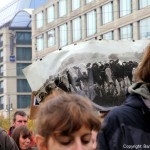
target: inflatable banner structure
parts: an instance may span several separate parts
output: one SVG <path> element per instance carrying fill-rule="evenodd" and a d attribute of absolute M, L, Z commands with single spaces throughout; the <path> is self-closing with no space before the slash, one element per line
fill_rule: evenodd
<path fill-rule="evenodd" d="M 134 81 L 134 70 L 138 65 L 145 49 L 148 45 L 150 41 L 149 40 L 127 41 L 107 41 L 103 40 L 101 41 L 90 41 L 78 43 L 74 45 L 73 44 L 62 48 L 62 49 L 50 53 L 41 60 L 38 60 L 24 69 L 23 68 L 23 72 L 28 81 L 29 84 L 36 97 L 37 101 L 36 103 L 40 104 L 44 99 L 47 95 L 51 93 L 54 88 L 59 88 L 66 92 L 77 93 L 81 95 L 86 96 L 92 101 L 98 109 L 105 111 L 109 110 L 123 103 L 127 89 Z"/>

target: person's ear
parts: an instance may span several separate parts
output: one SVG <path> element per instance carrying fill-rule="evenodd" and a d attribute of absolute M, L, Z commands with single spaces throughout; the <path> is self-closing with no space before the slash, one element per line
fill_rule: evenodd
<path fill-rule="evenodd" d="M 38 134 L 35 136 L 35 141 L 37 145 L 38 149 L 39 150 L 47 150 L 47 148 L 45 144 L 45 138 Z"/>

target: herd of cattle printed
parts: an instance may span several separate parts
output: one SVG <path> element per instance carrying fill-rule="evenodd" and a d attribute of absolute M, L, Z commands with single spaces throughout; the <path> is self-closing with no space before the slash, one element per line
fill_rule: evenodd
<path fill-rule="evenodd" d="M 42 102 L 45 97 L 53 91 L 53 89 L 58 88 L 62 89 L 66 92 L 78 93 L 78 94 L 86 96 L 95 103 L 100 106 L 107 107 L 117 106 L 119 105 L 124 101 L 126 92 L 129 85 L 130 86 L 134 81 L 134 79 L 133 74 L 135 69 L 138 65 L 138 62 L 131 60 L 122 62 L 118 59 L 114 60 L 110 60 L 107 62 L 99 62 L 83 64 L 75 65 L 71 67 L 65 69 L 62 74 L 60 74 L 54 77 L 55 76 L 50 76 L 37 96 L 38 96 L 39 100 L 38 102 Z"/>

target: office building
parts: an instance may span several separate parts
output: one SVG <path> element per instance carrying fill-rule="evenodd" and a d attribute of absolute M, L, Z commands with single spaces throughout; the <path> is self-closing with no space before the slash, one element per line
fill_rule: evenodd
<path fill-rule="evenodd" d="M 150 0 L 50 0 L 44 5 L 34 10 L 32 16 L 32 57 L 34 61 L 43 57 L 48 53 L 61 48 L 67 45 L 78 42 L 96 39 L 99 40 L 131 40 L 150 39 Z"/>

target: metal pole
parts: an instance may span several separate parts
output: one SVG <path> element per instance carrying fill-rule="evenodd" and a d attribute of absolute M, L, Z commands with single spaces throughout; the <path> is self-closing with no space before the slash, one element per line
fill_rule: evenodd
<path fill-rule="evenodd" d="M 10 118 L 10 107 L 11 109 L 10 104 L 10 95 L 8 95 L 8 107 L 9 119 L 9 125 L 11 125 Z"/>

